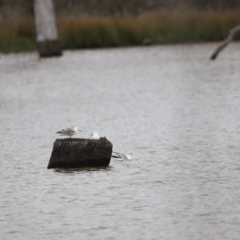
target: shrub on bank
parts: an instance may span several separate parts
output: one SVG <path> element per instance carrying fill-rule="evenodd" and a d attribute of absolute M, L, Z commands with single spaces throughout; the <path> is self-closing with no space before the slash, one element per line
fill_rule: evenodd
<path fill-rule="evenodd" d="M 27 51 L 31 51 L 36 49 L 35 34 L 34 23 L 32 19 L 20 19 L 16 22 L 7 22 L 3 20 L 0 20 L 0 51 L 3 52 L 16 52 Z"/>
<path fill-rule="evenodd" d="M 157 44 L 183 43 L 198 42 L 219 41 L 225 38 L 231 28 L 240 23 L 240 11 L 234 11 L 224 12 L 216 11 L 203 11 L 199 12 L 186 12 L 184 13 L 162 12 L 144 15 L 137 17 L 127 16 L 123 18 L 109 17 L 89 17 L 85 18 L 67 17 L 60 17 L 57 21 L 60 42 L 62 47 L 65 49 L 93 48 L 127 46 L 134 46 L 143 44 L 148 39 L 148 43 Z M 20 19 L 15 22 L 6 22 L 0 19 L 0 52 L 7 52 L 30 51 L 36 49 L 34 23 L 33 19 Z"/>

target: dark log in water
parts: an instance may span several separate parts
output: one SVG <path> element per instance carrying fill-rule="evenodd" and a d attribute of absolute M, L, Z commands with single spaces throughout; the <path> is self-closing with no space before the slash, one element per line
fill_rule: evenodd
<path fill-rule="evenodd" d="M 50 160 L 49 159 L 48 169 L 53 168 L 72 168 L 95 167 L 104 167 L 109 165 L 112 153 L 113 144 L 104 137 L 98 140 L 82 139 L 77 138 L 69 139 L 71 138 L 63 139 L 57 139 L 54 143 L 53 149 Z"/>
<path fill-rule="evenodd" d="M 52 57 L 61 56 L 62 54 L 59 42 L 56 40 L 49 41 L 45 40 L 47 41 L 41 41 L 37 43 L 38 47 L 38 49 L 40 57 Z"/>

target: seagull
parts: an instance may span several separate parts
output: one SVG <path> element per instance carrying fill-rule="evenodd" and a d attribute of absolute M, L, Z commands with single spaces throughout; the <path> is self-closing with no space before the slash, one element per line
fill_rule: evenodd
<path fill-rule="evenodd" d="M 132 152 L 128 152 L 127 154 L 124 154 L 116 152 L 113 151 L 112 153 L 112 157 L 115 158 L 120 158 L 130 160 L 131 158 Z"/>
<path fill-rule="evenodd" d="M 100 137 L 98 133 L 97 132 L 93 132 L 91 135 L 91 139 L 94 140 L 92 139 L 96 140 L 100 139 Z"/>
<path fill-rule="evenodd" d="M 70 127 L 68 128 L 60 130 L 62 131 L 55 132 L 61 135 L 59 136 L 65 136 L 63 135 L 70 136 L 71 139 L 71 136 L 75 134 L 79 131 L 82 131 L 77 127 Z"/>

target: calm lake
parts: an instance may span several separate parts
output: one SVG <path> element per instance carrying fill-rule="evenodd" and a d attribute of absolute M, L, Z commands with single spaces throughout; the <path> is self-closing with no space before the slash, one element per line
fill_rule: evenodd
<path fill-rule="evenodd" d="M 65 51 L 63 57 L 39 60 L 37 53 L 0 55 L 0 184 L 0 240 L 24 239 L 142 239 L 225 240 L 240 239 L 240 66 L 240 43 L 233 43 L 222 52 L 216 61 L 210 61 L 209 57 L 217 45 L 217 44 L 201 44 L 75 51 Z M 56 131 L 69 126 L 77 126 L 83 131 L 73 137 L 88 138 L 94 130 L 112 142 L 114 151 L 125 153 L 132 151 L 132 160 L 112 159 L 109 167 L 104 169 L 90 169 L 81 171 L 54 169 L 48 170 L 47 166 L 55 139 L 58 138 Z"/>

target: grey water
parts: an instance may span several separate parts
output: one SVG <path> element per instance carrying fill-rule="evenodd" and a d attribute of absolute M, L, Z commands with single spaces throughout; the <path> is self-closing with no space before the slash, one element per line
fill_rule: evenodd
<path fill-rule="evenodd" d="M 220 239 L 228 240 L 240 239 L 240 62 L 240 52 L 239 43 L 234 43 L 224 50 L 216 61 L 209 61 L 209 57 L 217 45 L 217 44 L 201 44 L 75 51 L 65 51 L 63 57 L 40 60 L 36 53 L 0 55 L 0 224 L 0 239 L 6 240 L 15 239 L 163 239 L 205 240 Z M 109 168 L 76 170 L 46 169 L 56 137 L 56 131 L 69 126 L 77 126 L 83 131 L 73 137 L 88 138 L 92 132 L 96 131 L 102 136 L 106 136 L 113 144 L 113 150 L 122 153 L 133 152 L 131 160 L 111 159 Z"/>

